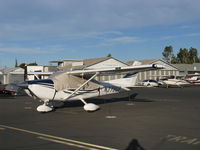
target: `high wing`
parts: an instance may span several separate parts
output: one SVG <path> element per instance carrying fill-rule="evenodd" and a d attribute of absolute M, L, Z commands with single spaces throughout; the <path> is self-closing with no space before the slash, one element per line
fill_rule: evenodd
<path fill-rule="evenodd" d="M 53 74 L 53 72 L 27 72 L 27 75 L 49 75 Z M 24 74 L 24 72 L 10 72 L 10 74 L 20 75 Z"/>
<path fill-rule="evenodd" d="M 160 69 L 164 68 L 165 67 L 159 64 L 151 64 L 149 65 L 143 65 L 135 66 L 121 67 L 103 68 L 99 69 L 81 70 L 68 71 L 64 72 L 58 72 L 50 76 L 50 80 L 51 78 L 53 80 L 55 89 L 58 91 L 65 89 L 72 88 L 78 89 L 86 84 L 97 76 L 97 75 L 105 73 L 112 73 L 131 72 L 140 72 L 149 70 Z M 97 85 L 92 85 L 90 82 L 91 87 L 95 87 Z M 81 86 L 78 86 L 79 85 Z"/>
<path fill-rule="evenodd" d="M 142 65 L 134 66 L 118 67 L 113 67 L 107 68 L 95 69 L 81 70 L 77 70 L 64 72 L 64 74 L 78 75 L 82 75 L 93 74 L 100 73 L 98 74 L 109 72 L 109 73 L 126 72 L 141 72 L 154 69 L 161 69 L 166 68 L 162 65 L 158 64 L 150 64 L 148 65 Z"/>

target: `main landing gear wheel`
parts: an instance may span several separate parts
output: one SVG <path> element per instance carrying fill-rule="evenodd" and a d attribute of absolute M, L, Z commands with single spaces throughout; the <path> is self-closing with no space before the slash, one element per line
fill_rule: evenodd
<path fill-rule="evenodd" d="M 83 107 L 85 111 L 89 112 L 93 112 L 98 110 L 99 109 L 101 108 L 97 105 L 92 103 L 86 103 L 86 101 L 84 99 L 80 98 L 80 100 L 84 103 L 84 107 Z"/>
<path fill-rule="evenodd" d="M 87 103 L 89 104 L 85 104 L 83 108 L 84 108 L 84 110 L 88 112 L 92 112 L 97 111 L 100 107 L 98 105 L 91 103 Z"/>

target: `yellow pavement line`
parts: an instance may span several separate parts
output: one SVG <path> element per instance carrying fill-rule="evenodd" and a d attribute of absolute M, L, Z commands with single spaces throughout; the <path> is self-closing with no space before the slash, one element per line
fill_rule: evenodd
<path fill-rule="evenodd" d="M 70 142 L 76 143 L 77 144 L 81 144 L 87 146 L 89 146 L 102 149 L 107 150 L 118 150 L 116 149 L 107 147 L 93 144 L 88 143 L 84 142 L 82 142 L 78 141 L 65 138 L 54 136 L 46 134 L 41 133 L 28 130 L 18 128 L 4 125 L 0 125 L 0 127 L 14 130 L 18 131 L 32 134 L 36 135 L 41 136 L 52 138 L 65 141 Z"/>
<path fill-rule="evenodd" d="M 1 128 L 0 126 L 0 130 L 5 130 L 5 128 Z"/>
<path fill-rule="evenodd" d="M 75 144 L 68 142 L 66 142 L 62 141 L 49 138 L 41 137 L 37 137 L 40 139 L 49 141 L 53 142 L 67 145 L 71 146 L 85 149 L 90 150 L 101 150 L 99 149 L 88 147 L 81 145 Z"/>

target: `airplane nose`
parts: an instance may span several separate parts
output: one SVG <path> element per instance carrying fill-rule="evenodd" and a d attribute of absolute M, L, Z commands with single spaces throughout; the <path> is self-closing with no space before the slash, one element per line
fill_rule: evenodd
<path fill-rule="evenodd" d="M 18 86 L 24 89 L 27 89 L 28 87 L 28 82 L 23 82 L 19 84 L 18 85 Z"/>

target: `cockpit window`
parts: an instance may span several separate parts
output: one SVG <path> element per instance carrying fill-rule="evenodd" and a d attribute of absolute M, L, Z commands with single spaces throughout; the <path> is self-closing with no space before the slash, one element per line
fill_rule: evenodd
<path fill-rule="evenodd" d="M 46 84 L 54 84 L 52 80 L 48 79 L 45 79 L 41 80 L 36 80 L 28 81 L 28 84 L 37 84 L 41 83 Z"/>

